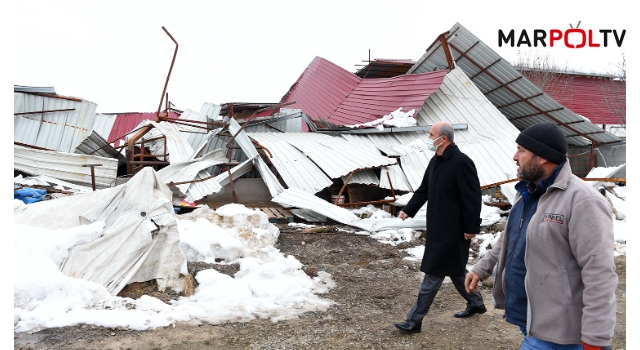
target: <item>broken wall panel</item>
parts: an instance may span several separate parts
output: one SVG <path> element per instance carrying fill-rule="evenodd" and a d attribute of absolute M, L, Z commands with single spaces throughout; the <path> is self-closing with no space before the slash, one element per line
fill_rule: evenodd
<path fill-rule="evenodd" d="M 220 191 L 221 186 L 209 173 L 204 170 L 212 166 L 229 162 L 219 149 L 198 158 L 182 162 L 174 162 L 157 172 L 159 178 L 167 184 L 172 182 L 179 183 L 175 185 L 181 193 L 186 194 L 188 201 L 194 201 L 202 198 L 207 195 Z"/>
<path fill-rule="evenodd" d="M 399 165 L 394 165 L 381 168 L 380 182 L 379 186 L 382 188 L 389 189 L 393 188 L 394 191 L 412 191 L 416 189 L 412 189 L 412 187 L 407 180 L 407 178 L 403 172 Z M 389 183 L 389 179 L 391 179 L 391 183 Z"/>
<path fill-rule="evenodd" d="M 117 159 L 71 153 L 33 149 L 14 145 L 14 169 L 32 175 L 47 175 L 62 180 L 81 185 L 91 187 L 92 183 L 91 167 L 82 166 L 89 164 L 102 164 L 94 167 L 94 179 L 96 188 L 106 188 L 114 186 L 117 174 L 118 161 Z"/>
<path fill-rule="evenodd" d="M 359 169 L 374 168 L 387 165 L 395 164 L 397 160 L 383 156 L 378 152 L 372 152 L 370 148 L 367 148 L 355 143 L 351 143 L 340 137 L 334 137 L 326 135 L 313 133 L 288 133 L 280 136 L 287 142 L 301 151 L 323 170 L 330 178 L 339 178 L 347 175 L 354 170 Z"/>
<path fill-rule="evenodd" d="M 72 153 L 80 142 L 90 135 L 94 123 L 97 104 L 87 100 L 81 99 L 43 96 L 25 93 L 14 92 L 14 142 L 18 142 L 57 151 Z M 32 113 L 40 111 L 43 113 Z"/>
<path fill-rule="evenodd" d="M 316 193 L 332 184 L 331 179 L 314 163 L 296 148 L 292 146 L 286 141 L 287 135 L 283 134 L 265 133 L 251 133 L 247 135 L 267 149 L 263 152 L 269 156 L 269 161 L 275 168 L 285 183 L 290 188 L 297 188 L 310 193 Z"/>
<path fill-rule="evenodd" d="M 231 119 L 229 123 L 229 130 L 235 137 L 235 141 L 242 149 L 242 150 L 248 158 L 254 158 L 253 163 L 267 186 L 272 197 L 276 196 L 284 190 L 284 188 L 263 160 L 258 155 L 258 153 L 251 141 L 244 131 L 240 126 L 235 119 Z"/>
<path fill-rule="evenodd" d="M 203 122 L 212 122 L 218 119 L 221 108 L 221 106 L 212 103 L 204 102 L 199 112 L 195 112 L 187 108 L 180 116 L 177 120 L 191 120 Z M 206 124 L 191 123 L 200 127 L 192 126 L 187 126 L 181 123 L 178 127 L 182 132 L 183 138 L 190 144 L 193 149 L 198 149 L 203 143 L 207 141 L 210 136 L 209 131 Z"/>

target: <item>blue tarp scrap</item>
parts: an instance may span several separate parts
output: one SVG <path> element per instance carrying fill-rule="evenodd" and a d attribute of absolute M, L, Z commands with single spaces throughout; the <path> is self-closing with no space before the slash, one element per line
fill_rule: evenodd
<path fill-rule="evenodd" d="M 26 187 L 28 188 L 23 188 L 14 190 L 14 199 L 22 200 L 25 204 L 29 204 L 43 200 L 43 198 L 47 191 L 42 189 L 36 189 Z"/>

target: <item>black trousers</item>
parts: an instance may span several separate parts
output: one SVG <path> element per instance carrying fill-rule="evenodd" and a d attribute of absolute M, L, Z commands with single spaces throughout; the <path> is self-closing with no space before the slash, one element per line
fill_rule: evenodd
<path fill-rule="evenodd" d="M 417 300 L 412 308 L 407 315 L 407 320 L 417 323 L 421 323 L 423 318 L 426 316 L 434 299 L 444 280 L 445 276 L 434 276 L 425 274 L 424 279 L 421 285 Z M 450 277 L 454 286 L 459 293 L 467 302 L 467 306 L 476 307 L 484 304 L 482 296 L 479 292 L 467 293 L 464 284 L 465 277 Z"/>

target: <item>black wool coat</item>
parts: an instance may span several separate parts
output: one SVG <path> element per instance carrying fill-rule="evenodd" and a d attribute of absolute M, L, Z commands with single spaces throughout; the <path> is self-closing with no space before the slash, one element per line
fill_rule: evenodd
<path fill-rule="evenodd" d="M 468 259 L 471 240 L 464 240 L 464 233 L 475 234 L 479 233 L 481 220 L 480 215 L 482 204 L 482 195 L 476 168 L 474 163 L 468 156 L 461 152 L 455 144 L 450 144 L 440 156 L 435 155 L 430 161 L 426 170 L 421 184 L 403 210 L 408 216 L 413 217 L 427 201 L 427 224 L 425 250 L 421 266 L 421 271 L 429 275 L 458 277 L 465 276 L 465 270 Z"/>

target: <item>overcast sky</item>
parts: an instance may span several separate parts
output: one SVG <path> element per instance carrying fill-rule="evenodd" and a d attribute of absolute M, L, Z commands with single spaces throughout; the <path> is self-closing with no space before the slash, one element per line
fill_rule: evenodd
<path fill-rule="evenodd" d="M 628 30 L 620 50 L 610 34 L 608 47 L 568 50 L 562 45 L 547 49 L 560 65 L 574 70 L 606 72 L 619 64 L 622 50 L 627 54 L 636 38 L 630 31 L 630 11 L 601 2 L 577 2 L 579 6 L 553 0 L 518 5 L 504 1 L 497 5 L 467 1 L 442 2 L 414 1 L 326 1 L 320 2 L 292 1 L 79 1 L 66 0 L 52 1 L 32 0 L 13 3 L 14 64 L 13 84 L 32 86 L 53 86 L 58 94 L 79 97 L 95 102 L 99 113 L 128 112 L 150 112 L 157 111 L 176 45 L 163 30 L 163 25 L 180 45 L 168 85 L 169 100 L 179 109 L 199 110 L 203 102 L 278 102 L 314 58 L 320 56 L 354 73 L 369 58 L 385 58 L 418 59 L 437 37 L 459 22 L 507 60 L 512 61 L 517 57 L 518 47 L 498 47 L 498 30 L 508 31 L 514 29 L 518 36 L 523 28 L 533 35 L 533 29 L 569 29 L 570 25 L 595 32 L 594 42 L 603 44 L 601 29 Z M 537 48 L 520 47 L 527 54 Z"/>

